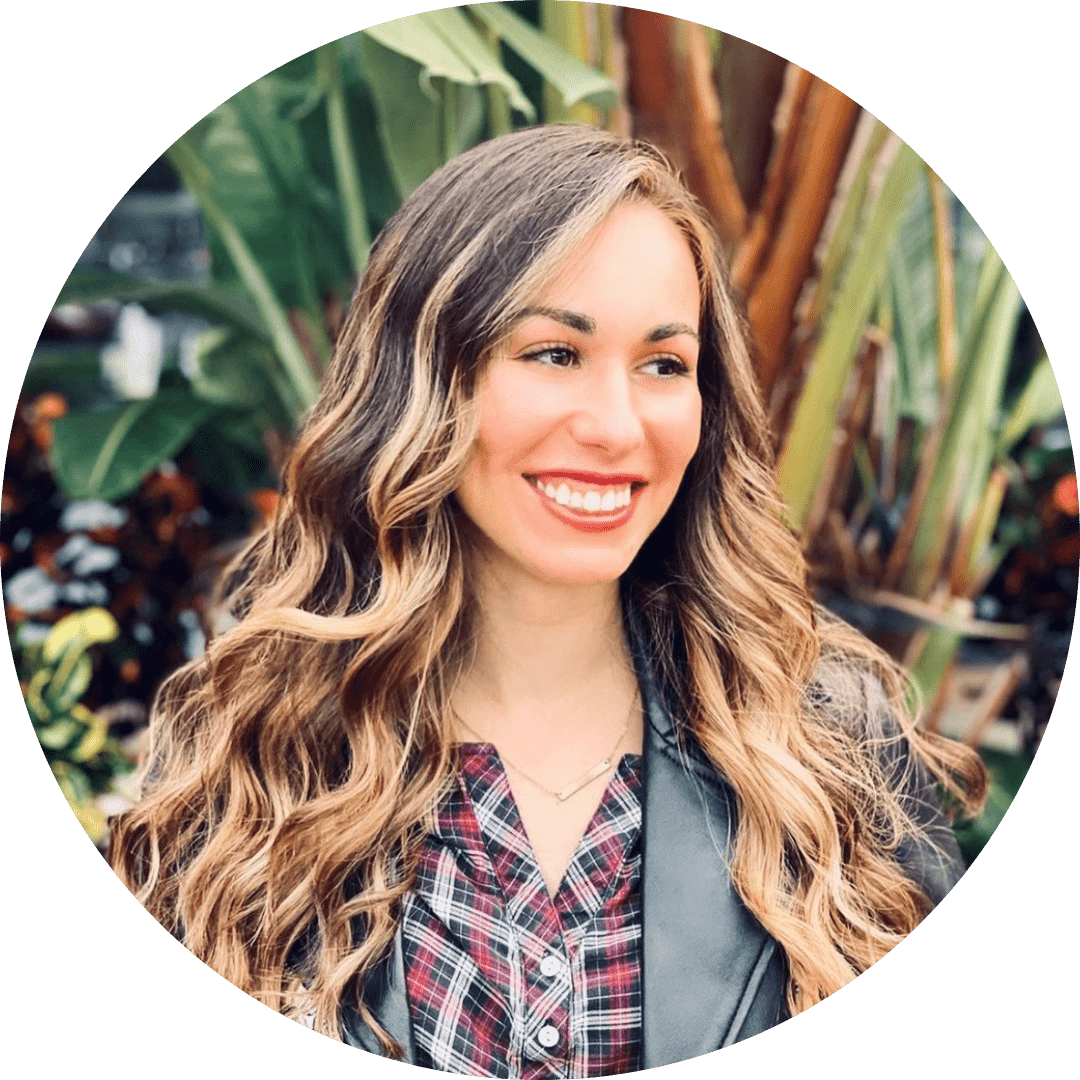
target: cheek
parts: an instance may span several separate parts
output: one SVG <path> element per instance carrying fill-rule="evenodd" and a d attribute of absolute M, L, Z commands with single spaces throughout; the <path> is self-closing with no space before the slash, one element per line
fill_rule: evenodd
<path fill-rule="evenodd" d="M 477 463 L 484 468 L 495 469 L 509 465 L 524 455 L 538 436 L 538 431 L 544 427 L 543 401 L 513 378 L 514 372 L 500 365 L 492 372 L 487 385 L 478 400 L 480 417 L 475 455 Z"/>
<path fill-rule="evenodd" d="M 682 476 L 698 448 L 701 434 L 701 399 L 696 394 L 693 399 L 685 403 L 676 415 L 671 416 L 665 428 L 665 437 L 663 451 L 666 466 L 676 484 L 681 481 Z"/>

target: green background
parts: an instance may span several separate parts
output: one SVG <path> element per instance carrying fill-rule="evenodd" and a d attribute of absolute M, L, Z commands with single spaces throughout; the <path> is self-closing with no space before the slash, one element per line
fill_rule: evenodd
<path fill-rule="evenodd" d="M 35 5 L 6 15 L 3 290 L 5 343 L 0 369 L 0 426 L 6 431 L 34 341 L 71 266 L 113 204 L 175 137 L 240 87 L 287 60 L 359 27 L 423 9 L 424 3 L 373 3 L 368 0 L 189 0 L 173 3 L 98 0 Z M 725 4 L 684 1 L 650 5 L 739 35 L 806 66 L 877 114 L 933 165 L 984 228 L 1020 286 L 1051 355 L 1070 416 L 1079 408 L 1077 363 L 1068 346 L 1078 247 L 1074 154 L 1076 6 L 1050 0 L 1010 4 L 916 0 L 871 6 L 864 0 L 734 0 Z M 5 1049 L 11 1076 L 385 1076 L 405 1069 L 348 1049 L 277 1017 L 215 976 L 166 935 L 118 884 L 68 811 L 29 728 L 9 657 L 1 657 L 5 940 Z M 1015 803 L 982 857 L 912 939 L 845 990 L 797 1019 L 726 1052 L 664 1070 L 676 1080 L 716 1075 L 771 1077 L 787 1070 L 837 1077 L 1041 1075 L 1074 1064 L 1070 1035 L 1076 1016 L 1076 807 L 1070 796 L 1077 752 L 1077 661 L 1073 656 L 1047 737 Z"/>

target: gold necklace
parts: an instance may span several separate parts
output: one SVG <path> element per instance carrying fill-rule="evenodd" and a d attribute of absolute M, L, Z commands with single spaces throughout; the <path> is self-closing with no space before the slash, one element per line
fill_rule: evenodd
<path fill-rule="evenodd" d="M 542 791 L 560 802 L 564 802 L 613 768 L 613 759 L 629 728 L 639 696 L 636 689 L 629 711 L 615 743 L 605 758 L 589 769 L 576 780 L 559 791 L 552 790 L 528 774 L 500 752 L 501 761 L 510 769 Z M 455 712 L 454 716 L 464 729 L 482 742 L 488 741 L 471 727 Z"/>

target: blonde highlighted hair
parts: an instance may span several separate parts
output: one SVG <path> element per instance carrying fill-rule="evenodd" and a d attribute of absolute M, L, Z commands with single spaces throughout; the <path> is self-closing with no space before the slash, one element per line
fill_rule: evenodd
<path fill-rule="evenodd" d="M 470 662 L 475 614 L 468 584 L 463 522 L 453 496 L 471 454 L 477 426 L 474 399 L 487 362 L 519 315 L 567 255 L 619 204 L 634 199 L 657 207 L 680 228 L 693 254 L 701 283 L 702 439 L 672 508 L 624 576 L 622 590 L 654 649 L 653 663 L 680 727 L 694 737 L 736 793 L 739 822 L 729 869 L 749 909 L 784 948 L 789 970 L 788 1005 L 796 1013 L 837 989 L 882 956 L 924 917 L 930 902 L 896 864 L 897 847 L 920 829 L 858 722 L 838 722 L 838 702 L 853 701 L 870 676 L 886 690 L 892 738 L 970 809 L 983 797 L 986 775 L 972 752 L 914 729 L 898 668 L 861 636 L 820 614 L 805 588 L 803 560 L 776 493 L 770 440 L 739 318 L 712 230 L 669 164 L 653 147 L 569 124 L 523 130 L 482 145 L 449 162 L 411 196 L 377 238 L 319 397 L 288 461 L 276 519 L 240 555 L 224 583 L 237 624 L 164 684 L 153 709 L 151 753 L 141 801 L 113 824 L 111 865 L 156 918 L 221 975 L 274 1008 L 296 1017 L 314 1011 L 317 1029 L 339 1038 L 343 1004 L 360 1008 L 363 982 L 390 946 L 419 840 L 454 771 L 449 696 Z M 834 674 L 828 703 L 819 691 L 823 659 Z"/>

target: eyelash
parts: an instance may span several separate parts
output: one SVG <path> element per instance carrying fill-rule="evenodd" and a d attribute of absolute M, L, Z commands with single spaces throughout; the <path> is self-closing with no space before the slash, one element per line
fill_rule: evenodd
<path fill-rule="evenodd" d="M 540 346 L 522 354 L 522 359 L 529 361 L 545 362 L 545 358 L 557 355 L 569 358 L 575 363 L 579 358 L 579 353 L 572 347 L 564 344 Z M 690 367 L 683 361 L 674 355 L 655 356 L 646 361 L 646 365 L 667 365 L 671 370 L 658 374 L 660 378 L 671 378 L 689 375 Z M 549 366 L 561 368 L 571 366 L 571 364 L 559 364 L 548 361 Z"/>

